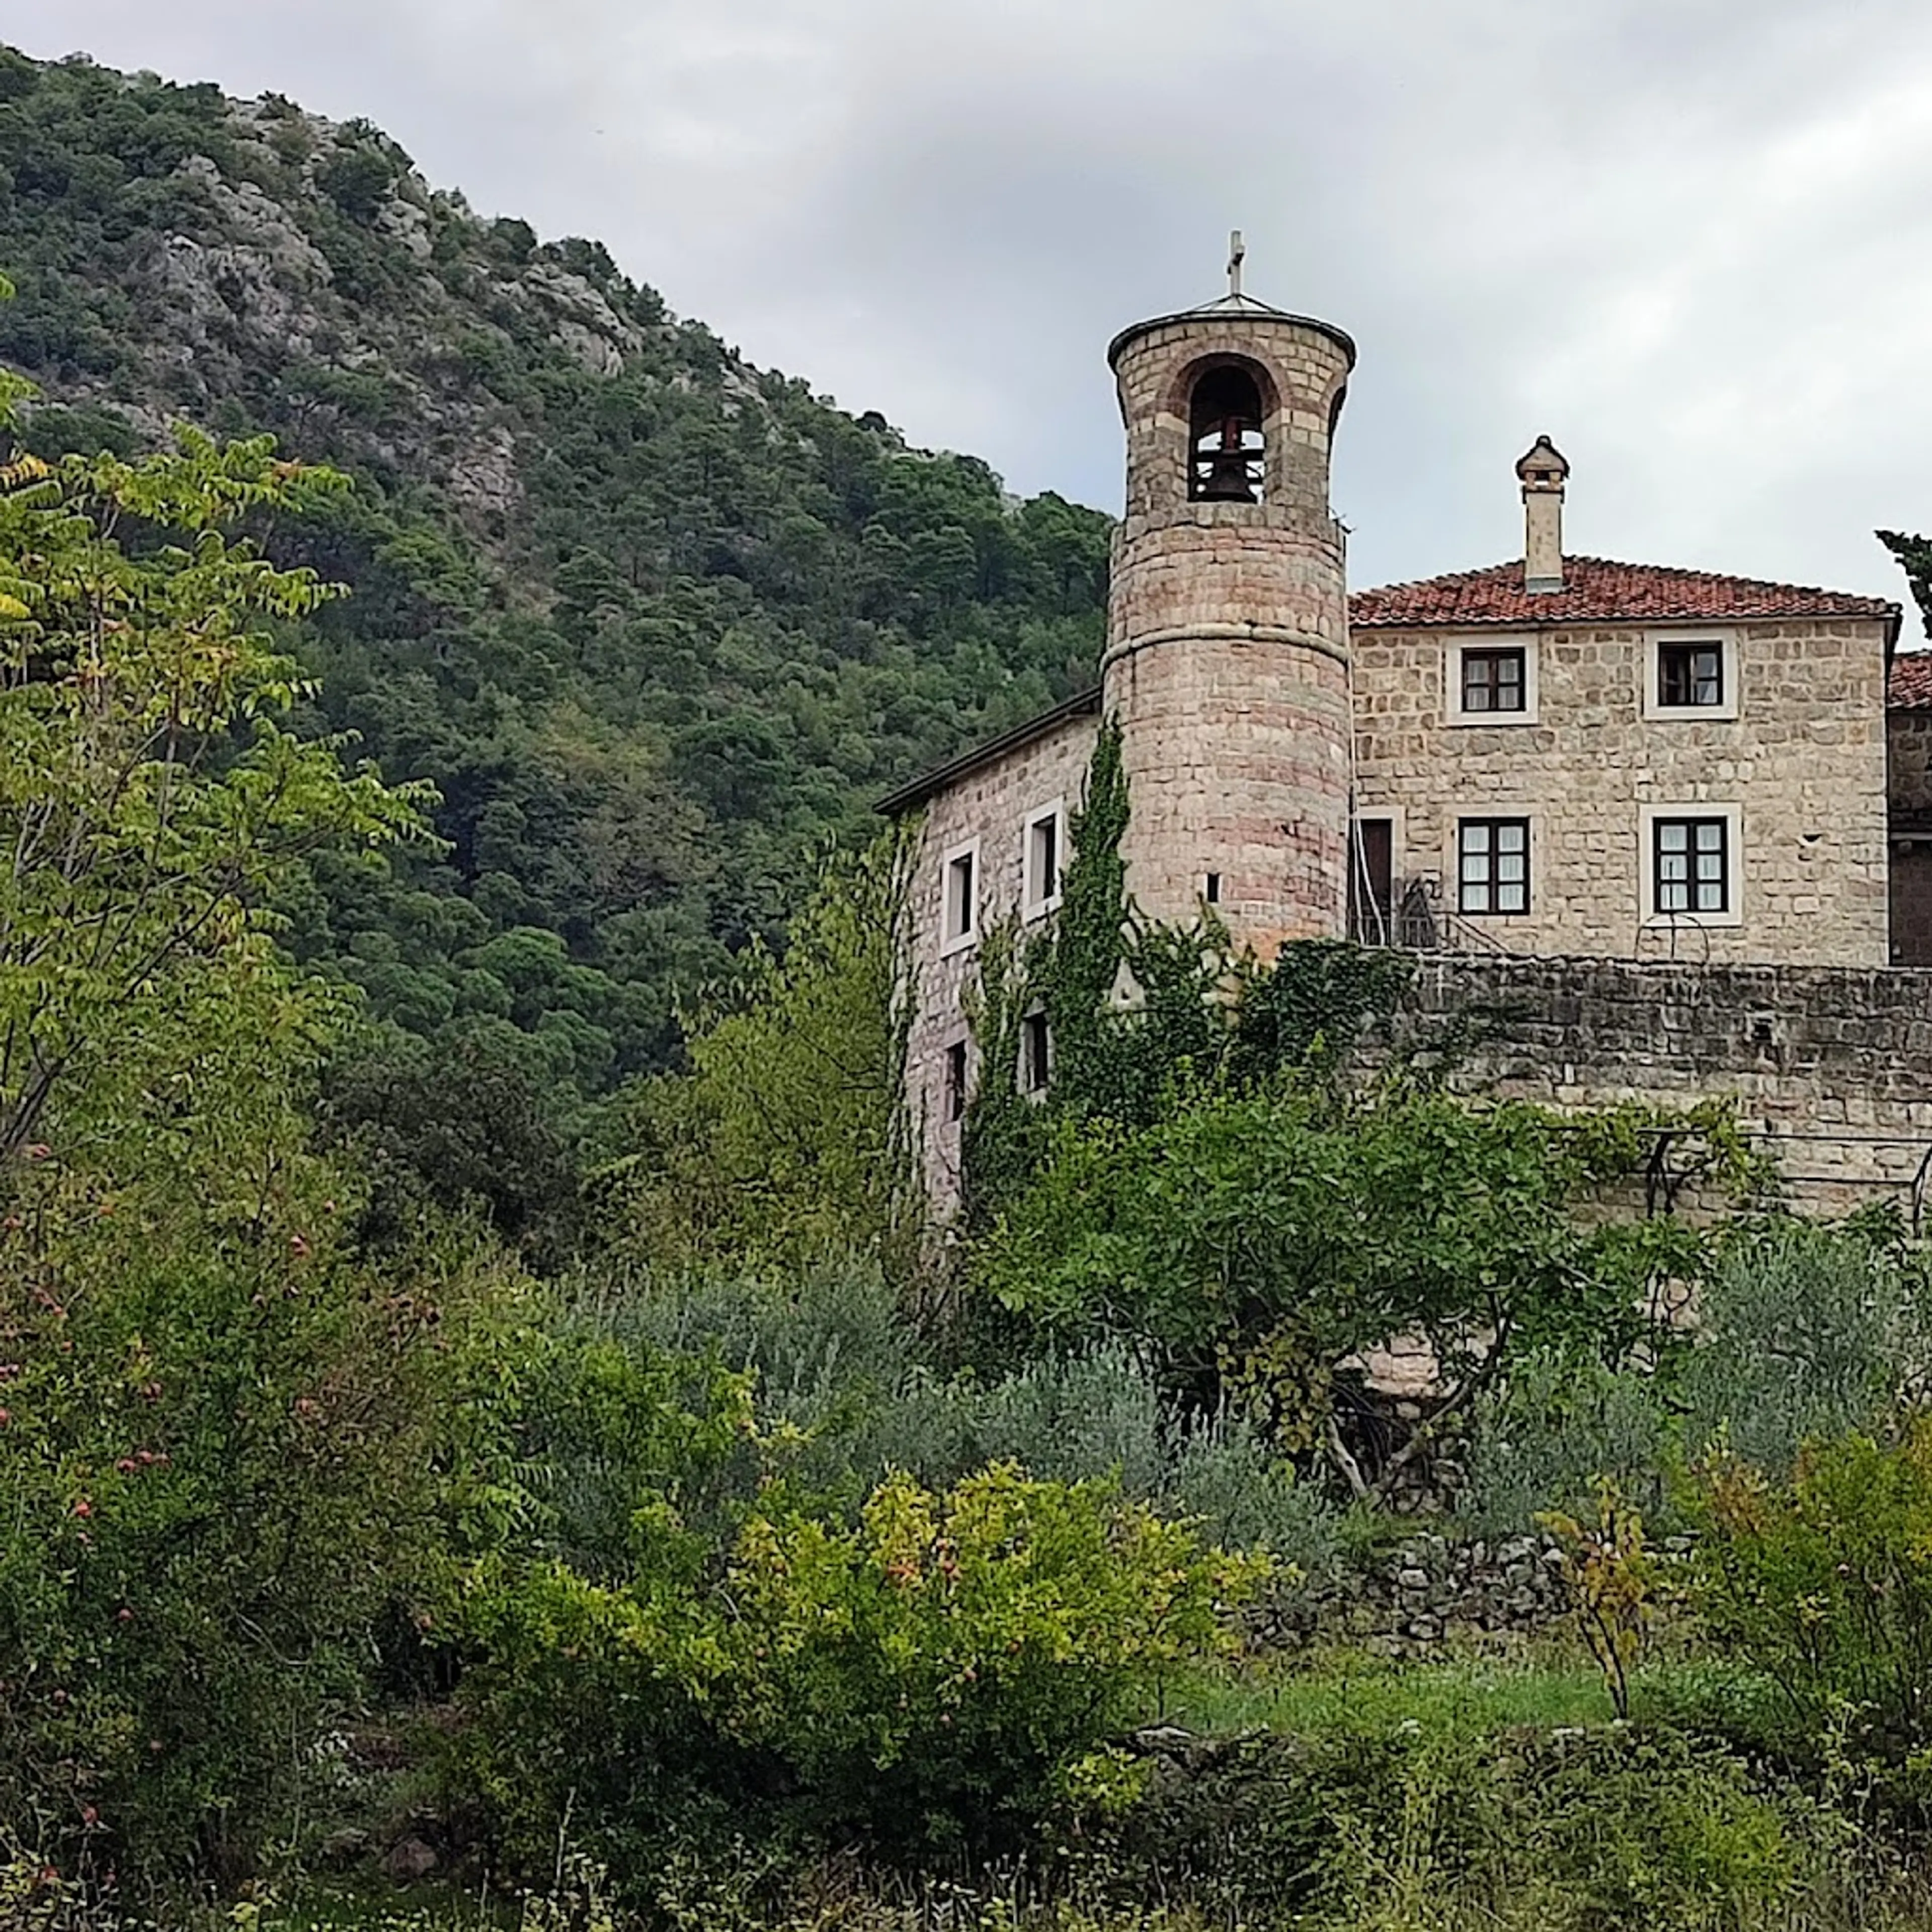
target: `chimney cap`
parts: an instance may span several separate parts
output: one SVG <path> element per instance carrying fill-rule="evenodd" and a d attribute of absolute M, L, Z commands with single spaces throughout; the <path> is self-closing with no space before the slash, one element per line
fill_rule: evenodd
<path fill-rule="evenodd" d="M 1570 465 L 1546 434 L 1539 436 L 1532 447 L 1518 461 L 1515 471 L 1526 489 L 1562 489 L 1570 472 Z"/>

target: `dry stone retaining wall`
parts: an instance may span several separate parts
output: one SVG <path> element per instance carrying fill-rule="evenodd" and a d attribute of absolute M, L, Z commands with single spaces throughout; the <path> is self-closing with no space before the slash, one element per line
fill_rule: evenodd
<path fill-rule="evenodd" d="M 1575 958 L 1538 959 L 1438 953 L 1420 960 L 1406 1004 L 1407 1031 L 1414 1040 L 1454 1018 L 1477 1018 L 1484 1034 L 1453 1075 L 1462 1087 L 1564 1107 L 1602 1106 L 1629 1099 L 1678 1107 L 1709 1096 L 1731 1096 L 1760 1147 L 1778 1157 L 1794 1206 L 1832 1213 L 1886 1196 L 1914 1209 L 1926 1188 L 1924 1169 L 1932 1150 L 1932 970 L 1711 964 L 1701 965 Z"/>
<path fill-rule="evenodd" d="M 1487 1539 L 1426 1533 L 1406 1538 L 1374 1560 L 1304 1584 L 1265 1605 L 1252 1623 L 1252 1640 L 1263 1650 L 1294 1650 L 1316 1644 L 1343 1646 L 1387 1657 L 1431 1654 L 1446 1646 L 1482 1648 L 1546 1632 L 1570 1614 L 1561 1552 L 1540 1532 Z"/>

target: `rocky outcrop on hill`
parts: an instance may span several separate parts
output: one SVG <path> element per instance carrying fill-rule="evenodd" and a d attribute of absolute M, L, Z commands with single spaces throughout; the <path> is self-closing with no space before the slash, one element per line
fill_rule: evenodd
<path fill-rule="evenodd" d="M 302 455 L 437 481 L 485 543 L 501 535 L 542 409 L 527 386 L 533 352 L 553 351 L 575 370 L 611 379 L 655 359 L 664 380 L 674 380 L 690 332 L 668 316 L 655 293 L 630 284 L 596 244 L 574 242 L 544 249 L 521 222 L 478 218 L 458 195 L 434 189 L 398 146 L 364 122 L 336 123 L 274 96 L 235 102 L 205 89 L 167 89 L 192 112 L 173 114 L 168 137 L 187 151 L 143 185 L 155 219 L 98 252 L 62 251 L 62 294 L 116 323 L 70 358 L 20 353 L 20 316 L 0 319 L 0 353 L 27 367 L 57 401 L 104 408 L 151 440 L 172 420 L 212 421 L 241 409 Z M 0 218 L 0 248 L 38 297 L 34 246 L 9 237 Z M 755 396 L 758 376 L 712 341 L 706 352 Z"/>

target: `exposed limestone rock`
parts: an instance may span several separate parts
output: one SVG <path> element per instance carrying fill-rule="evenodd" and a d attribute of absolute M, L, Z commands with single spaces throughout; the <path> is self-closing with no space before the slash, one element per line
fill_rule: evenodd
<path fill-rule="evenodd" d="M 246 394 L 292 454 L 446 482 L 451 502 L 475 540 L 492 553 L 506 541 L 522 506 L 518 412 L 470 352 L 491 346 L 508 371 L 548 354 L 604 380 L 638 367 L 646 344 L 676 328 L 653 295 L 579 272 L 563 250 L 538 250 L 518 266 L 506 266 L 494 224 L 474 216 L 459 194 L 434 190 L 392 143 L 382 143 L 393 177 L 362 224 L 350 218 L 323 184 L 324 172 L 347 146 L 366 147 L 379 139 L 363 124 L 339 124 L 266 95 L 226 106 L 235 150 L 188 154 L 176 173 L 193 192 L 171 199 L 171 226 L 144 238 L 140 254 L 118 269 L 133 313 L 123 334 L 125 360 L 111 376 L 82 365 L 46 384 L 49 404 L 88 402 L 116 409 L 151 442 L 166 443 L 182 421 L 208 422 L 214 404 Z M 759 395 L 756 375 L 729 358 L 705 388 L 722 382 L 728 414 Z"/>
<path fill-rule="evenodd" d="M 286 354 L 310 353 L 320 320 L 277 276 L 272 261 L 263 251 L 247 248 L 205 246 L 189 236 L 172 234 L 149 260 L 149 274 L 170 302 L 183 348 L 190 352 L 223 344 L 236 333 L 272 343 Z"/>
<path fill-rule="evenodd" d="M 377 213 L 376 226 L 419 261 L 427 261 L 432 257 L 434 247 L 430 216 L 427 209 L 400 196 L 392 196 Z"/>
<path fill-rule="evenodd" d="M 513 508 L 521 492 L 516 471 L 515 438 L 508 427 L 500 424 L 490 428 L 464 448 L 451 467 L 447 488 L 465 518 L 501 517 Z"/>
<path fill-rule="evenodd" d="M 208 190 L 226 227 L 240 244 L 259 254 L 274 271 L 320 285 L 332 283 L 334 274 L 328 259 L 294 222 L 286 210 L 256 183 L 246 181 L 230 184 L 216 178 Z"/>
<path fill-rule="evenodd" d="M 522 299 L 532 301 L 548 314 L 553 323 L 550 340 L 592 374 L 609 376 L 622 372 L 626 352 L 634 352 L 641 344 L 638 332 L 622 320 L 600 291 L 585 279 L 549 262 L 534 262 L 506 291 Z"/>
<path fill-rule="evenodd" d="M 572 318 L 560 320 L 550 339 L 591 374 L 606 376 L 620 374 L 624 367 L 624 356 L 616 343 Z"/>

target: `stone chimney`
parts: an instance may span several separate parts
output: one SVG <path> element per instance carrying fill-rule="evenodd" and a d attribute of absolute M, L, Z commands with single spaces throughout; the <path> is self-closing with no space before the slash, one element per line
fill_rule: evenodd
<path fill-rule="evenodd" d="M 1530 592 L 1556 592 L 1564 589 L 1562 521 L 1565 482 L 1570 466 L 1546 436 L 1540 436 L 1533 446 L 1518 462 L 1516 470 L 1522 484 L 1526 516 L 1525 590 Z"/>

